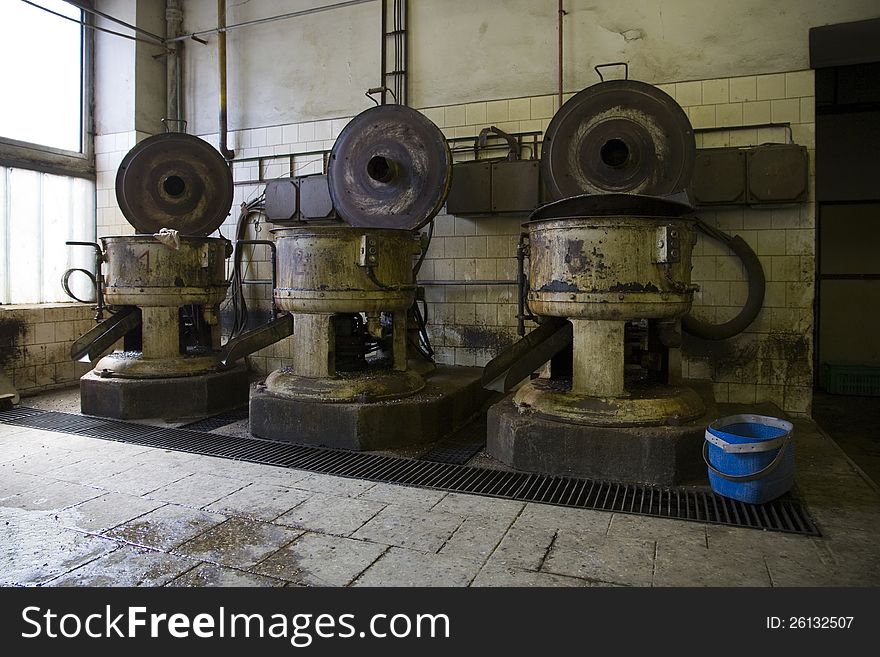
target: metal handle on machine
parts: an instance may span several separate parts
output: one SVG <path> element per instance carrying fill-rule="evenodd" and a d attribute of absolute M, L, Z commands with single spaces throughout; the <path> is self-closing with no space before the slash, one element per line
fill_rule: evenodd
<path fill-rule="evenodd" d="M 236 240 L 235 256 L 233 264 L 234 268 L 238 271 L 241 261 L 241 252 L 240 245 L 264 245 L 269 247 L 271 251 L 272 274 L 271 283 L 274 292 L 277 287 L 277 253 L 275 241 L 269 240 Z M 278 317 L 278 311 L 273 293 L 272 298 L 272 312 L 273 320 Z M 246 280 L 242 279 L 242 284 L 264 284 L 270 282 L 262 280 Z"/>
<path fill-rule="evenodd" d="M 611 62 L 613 63 L 600 64 L 595 66 L 594 69 L 602 82 L 606 81 L 599 69 L 604 68 L 622 66 L 624 67 L 625 75 L 624 79 L 628 80 L 628 62 Z"/>
<path fill-rule="evenodd" d="M 480 150 L 485 148 L 487 143 L 488 134 L 494 134 L 506 140 L 508 145 L 509 151 L 507 157 L 508 161 L 519 161 L 519 145 L 517 139 L 513 136 L 494 126 L 490 126 L 481 130 L 476 140 L 474 149 L 476 155 Z"/>
<path fill-rule="evenodd" d="M 186 133 L 188 124 L 187 120 L 181 119 L 174 119 L 162 117 L 164 118 L 159 119 L 164 126 L 166 132 L 175 132 Z M 174 130 L 170 129 L 169 123 L 173 123 L 177 125 L 178 129 Z M 182 124 L 182 130 L 180 127 Z"/>
<path fill-rule="evenodd" d="M 96 313 L 94 319 L 97 323 L 103 320 L 105 306 L 103 293 L 104 281 L 102 270 L 102 265 L 105 259 L 101 246 L 96 242 L 74 241 L 65 241 L 66 246 L 84 246 L 93 248 L 95 251 L 95 275 L 93 280 L 96 290 L 96 304 L 95 309 Z M 62 279 L 62 286 L 71 298 L 80 301 L 70 293 L 67 287 L 67 282 L 71 274 L 75 271 L 85 271 L 75 268 L 67 270 Z"/>

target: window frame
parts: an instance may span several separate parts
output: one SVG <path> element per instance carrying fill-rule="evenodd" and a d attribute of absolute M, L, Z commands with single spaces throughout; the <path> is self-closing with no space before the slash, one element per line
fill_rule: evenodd
<path fill-rule="evenodd" d="M 94 31 L 88 27 L 92 24 L 92 15 L 80 8 L 81 23 L 81 84 L 80 100 L 81 114 L 81 151 L 71 151 L 34 143 L 17 140 L 0 135 L 0 166 L 20 168 L 54 174 L 95 180 L 96 174 L 94 147 L 94 79 L 93 75 L 94 53 Z M 92 2 L 82 3 L 88 7 L 92 7 Z"/>

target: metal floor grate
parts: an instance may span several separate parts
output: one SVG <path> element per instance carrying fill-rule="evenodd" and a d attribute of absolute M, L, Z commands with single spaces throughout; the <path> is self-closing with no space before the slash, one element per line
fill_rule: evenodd
<path fill-rule="evenodd" d="M 486 445 L 485 440 L 479 442 L 465 443 L 452 443 L 442 444 L 419 457 L 420 460 L 463 465 L 467 463 L 471 458 L 482 450 Z"/>
<path fill-rule="evenodd" d="M 239 421 L 248 419 L 249 415 L 249 409 L 245 407 L 240 409 L 223 413 L 187 424 L 181 426 L 180 428 L 197 431 L 211 431 Z"/>
<path fill-rule="evenodd" d="M 14 419 L 24 418 L 33 415 L 39 415 L 47 412 L 46 410 L 17 406 L 14 407 L 0 410 L 0 422 L 8 423 Z"/>
<path fill-rule="evenodd" d="M 170 429 L 19 407 L 8 411 L 0 411 L 0 423 L 38 428 L 142 445 L 367 480 L 570 507 L 652 516 L 815 536 L 821 533 L 803 505 L 788 495 L 766 504 L 751 505 L 721 497 L 705 487 L 660 488 L 527 473 L 301 445 L 194 431 L 190 428 Z"/>
<path fill-rule="evenodd" d="M 465 465 L 469 461 L 486 446 L 486 419 L 477 418 L 460 429 L 418 457 L 420 460 Z"/>

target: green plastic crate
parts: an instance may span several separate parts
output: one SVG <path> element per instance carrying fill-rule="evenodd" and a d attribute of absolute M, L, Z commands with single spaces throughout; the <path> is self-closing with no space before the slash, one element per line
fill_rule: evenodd
<path fill-rule="evenodd" d="M 823 386 L 828 393 L 843 395 L 872 396 L 880 396 L 880 366 L 874 366 L 831 363 L 824 363 L 822 372 Z"/>

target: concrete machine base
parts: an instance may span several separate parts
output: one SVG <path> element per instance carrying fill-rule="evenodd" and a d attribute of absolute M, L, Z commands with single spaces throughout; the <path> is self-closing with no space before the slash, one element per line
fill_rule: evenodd
<path fill-rule="evenodd" d="M 492 393 L 481 388 L 481 368 L 438 366 L 433 373 L 425 375 L 425 387 L 419 392 L 407 397 L 368 403 L 334 403 L 323 401 L 293 399 L 268 392 L 262 385 L 252 392 L 250 402 L 250 430 L 254 436 L 274 440 L 363 451 L 402 448 L 435 442 L 460 428 L 479 412 Z"/>
<path fill-rule="evenodd" d="M 138 379 L 129 379 L 117 377 L 101 377 L 93 371 L 82 376 L 80 380 L 81 410 L 83 414 L 119 419 L 182 418 L 215 414 L 243 405 L 247 402 L 249 387 L 248 370 L 243 364 L 222 371 L 185 377 Z"/>
<path fill-rule="evenodd" d="M 487 453 L 517 470 L 584 477 L 599 480 L 667 486 L 705 480 L 706 470 L 700 455 L 706 426 L 719 416 L 711 387 L 704 382 L 690 381 L 686 384 L 700 394 L 706 407 L 706 415 L 680 425 L 625 427 L 593 426 L 563 422 L 516 406 L 511 396 L 492 406 L 488 412 Z"/>

